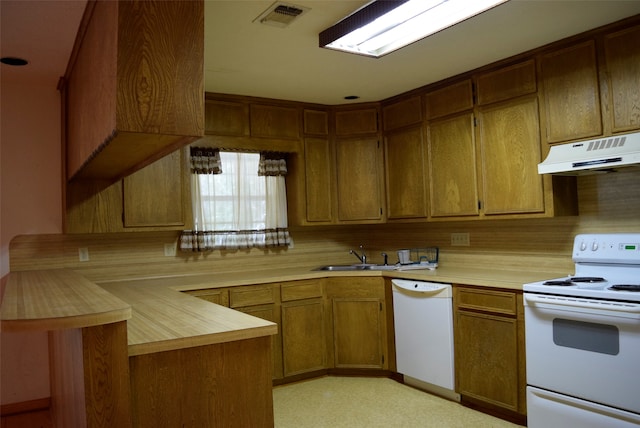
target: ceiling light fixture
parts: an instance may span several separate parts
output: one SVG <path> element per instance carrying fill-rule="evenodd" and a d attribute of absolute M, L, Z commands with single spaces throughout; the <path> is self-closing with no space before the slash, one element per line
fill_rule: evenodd
<path fill-rule="evenodd" d="M 380 57 L 476 15 L 509 0 L 375 0 L 319 34 L 319 45 L 323 47 L 367 56 Z"/>

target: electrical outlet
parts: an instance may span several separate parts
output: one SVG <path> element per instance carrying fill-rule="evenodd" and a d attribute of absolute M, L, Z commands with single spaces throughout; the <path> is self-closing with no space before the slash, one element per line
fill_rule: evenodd
<path fill-rule="evenodd" d="M 462 233 L 451 233 L 451 245 L 454 246 L 470 246 L 470 240 L 469 233 L 464 232 Z"/>
<path fill-rule="evenodd" d="M 168 257 L 176 256 L 177 247 L 177 243 L 173 242 L 175 243 L 165 243 L 164 246 L 164 255 Z"/>
<path fill-rule="evenodd" d="M 90 261 L 89 260 L 89 253 L 88 248 L 84 247 L 82 248 L 78 248 L 79 261 L 82 262 Z"/>

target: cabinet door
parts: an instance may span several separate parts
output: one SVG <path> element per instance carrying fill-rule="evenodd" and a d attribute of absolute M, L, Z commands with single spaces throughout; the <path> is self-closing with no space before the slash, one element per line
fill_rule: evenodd
<path fill-rule="evenodd" d="M 544 197 L 542 176 L 537 173 L 537 166 L 541 159 L 541 148 L 539 139 L 538 112 L 537 96 L 533 95 L 502 103 L 479 107 L 478 112 L 478 125 L 481 153 L 483 212 L 488 215 L 495 214 L 511 214 L 544 212 Z"/>
<path fill-rule="evenodd" d="M 518 333 L 517 321 L 514 319 L 486 314 L 456 310 L 455 344 L 456 392 L 513 411 L 518 411 L 519 396 L 518 361 Z"/>
<path fill-rule="evenodd" d="M 255 137 L 279 138 L 290 139 L 297 139 L 300 137 L 299 112 L 297 108 L 290 107 L 253 104 L 250 107 L 250 125 L 251 135 Z"/>
<path fill-rule="evenodd" d="M 640 129 L 640 26 L 636 26 L 605 36 L 605 47 L 607 75 L 609 80 L 611 123 L 612 132 L 619 132 Z"/>
<path fill-rule="evenodd" d="M 434 119 L 472 109 L 473 107 L 473 88 L 471 79 L 467 79 L 460 82 L 455 83 L 437 90 L 427 93 L 425 97 L 426 101 L 426 115 L 427 119 Z"/>
<path fill-rule="evenodd" d="M 153 163 L 129 176 L 124 178 L 123 183 L 124 227 L 183 226 L 188 222 L 186 213 L 189 197 L 189 179 L 187 169 L 184 165 L 186 155 L 183 148 Z"/>
<path fill-rule="evenodd" d="M 386 357 L 388 353 L 385 285 L 384 278 L 351 278 L 329 278 L 326 283 L 327 309 L 330 313 L 328 328 L 330 341 L 328 345 L 332 351 L 330 364 L 337 368 L 365 368 L 386 369 L 390 366 Z"/>
<path fill-rule="evenodd" d="M 249 127 L 249 109 L 248 104 L 240 102 L 216 100 L 209 99 L 205 101 L 205 134 L 217 135 L 240 136 L 247 136 L 250 134 Z"/>
<path fill-rule="evenodd" d="M 475 216 L 479 214 L 478 203 L 478 190 L 476 168 L 476 153 L 473 120 L 473 116 L 470 112 L 453 117 L 432 121 L 428 125 L 428 152 L 430 209 L 432 217 L 463 216 Z"/>
<path fill-rule="evenodd" d="M 381 149 L 377 138 L 364 138 L 360 139 L 347 139 L 341 140 L 336 143 L 337 186 L 338 198 L 338 216 L 340 221 L 382 221 L 382 214 Z"/>
<path fill-rule="evenodd" d="M 354 136 L 376 133 L 378 130 L 378 112 L 377 108 L 369 108 L 365 109 L 338 111 L 335 114 L 335 127 L 337 137 Z"/>
<path fill-rule="evenodd" d="M 305 165 L 305 196 L 306 220 L 310 222 L 331 222 L 333 218 L 333 170 L 334 159 L 330 141 L 326 138 L 305 138 L 304 144 L 305 146 L 304 161 Z"/>
<path fill-rule="evenodd" d="M 416 96 L 399 101 L 392 104 L 385 105 L 382 110 L 383 114 L 383 130 L 388 131 L 407 126 L 420 123 L 423 119 L 422 110 L 422 100 L 420 96 Z"/>
<path fill-rule="evenodd" d="M 391 219 L 412 218 L 423 218 L 427 216 L 426 168 L 425 166 L 424 143 L 422 126 L 416 126 L 411 128 L 390 133 L 385 137 L 386 163 L 385 167 L 387 184 L 387 217 Z"/>
<path fill-rule="evenodd" d="M 279 379 L 283 377 L 283 367 L 282 344 L 281 325 L 280 312 L 278 306 L 274 304 L 266 304 L 268 305 L 263 305 L 243 307 L 236 307 L 234 309 L 262 319 L 278 324 L 278 334 L 271 336 L 272 359 L 273 367 L 272 379 Z"/>
<path fill-rule="evenodd" d="M 383 304 L 380 299 L 373 297 L 344 297 L 340 298 L 333 298 L 332 303 L 334 338 L 334 358 L 336 368 L 383 368 L 384 363 L 382 350 L 383 346 L 382 342 Z"/>
<path fill-rule="evenodd" d="M 547 143 L 553 143 L 601 135 L 602 131 L 598 78 L 596 61 L 595 44 L 593 40 L 543 55 L 541 59 L 541 73 L 543 86 Z"/>
<path fill-rule="evenodd" d="M 282 333 L 284 373 L 285 377 L 326 368 L 326 359 L 323 300 L 319 298 L 283 302 L 282 307 Z"/>

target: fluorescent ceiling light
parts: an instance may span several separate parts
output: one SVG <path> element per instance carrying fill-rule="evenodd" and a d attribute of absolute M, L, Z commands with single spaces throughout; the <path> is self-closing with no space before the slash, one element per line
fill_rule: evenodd
<path fill-rule="evenodd" d="M 397 1 L 377 0 L 368 4 L 328 29 L 319 34 L 320 46 L 332 49 L 369 56 L 380 57 L 492 8 L 509 0 L 401 0 Z"/>

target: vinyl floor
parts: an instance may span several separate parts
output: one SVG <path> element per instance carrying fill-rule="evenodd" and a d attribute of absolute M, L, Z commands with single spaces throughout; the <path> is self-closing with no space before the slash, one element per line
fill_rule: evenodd
<path fill-rule="evenodd" d="M 328 376 L 300 382 L 273 387 L 275 428 L 313 428 L 328 427 L 371 428 L 380 427 L 427 428 L 431 427 L 444 428 L 516 428 L 520 426 L 468 408 L 457 403 L 397 382 L 387 378 L 345 377 Z"/>

